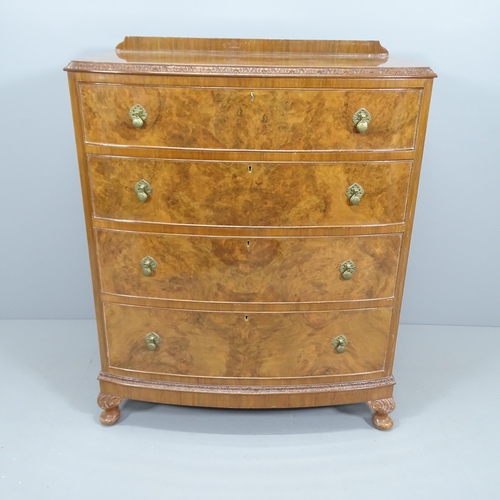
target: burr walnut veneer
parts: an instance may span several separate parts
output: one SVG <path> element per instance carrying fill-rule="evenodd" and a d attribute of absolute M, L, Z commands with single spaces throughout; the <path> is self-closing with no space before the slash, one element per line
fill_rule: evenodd
<path fill-rule="evenodd" d="M 434 72 L 427 68 L 394 61 L 378 42 L 193 39 L 127 37 L 109 56 L 70 62 L 68 72 L 85 210 L 102 365 L 98 403 L 103 410 L 101 422 L 108 425 L 118 422 L 122 398 L 172 404 L 240 408 L 284 408 L 367 402 L 374 411 L 373 424 L 383 430 L 393 426 L 389 413 L 394 409 L 392 365 Z"/>

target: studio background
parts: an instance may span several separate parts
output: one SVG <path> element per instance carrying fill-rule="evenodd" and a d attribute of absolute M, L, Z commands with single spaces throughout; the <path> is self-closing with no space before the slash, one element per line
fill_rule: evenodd
<path fill-rule="evenodd" d="M 0 319 L 82 319 L 94 317 L 90 273 L 67 79 L 62 69 L 70 60 L 111 51 L 127 35 L 158 36 L 380 40 L 393 56 L 431 67 L 439 76 L 434 86 L 401 319 L 402 323 L 458 325 L 500 326 L 499 291 L 500 167 L 497 154 L 500 132 L 500 100 L 498 93 L 500 33 L 497 27 L 500 11 L 496 0 L 421 0 L 415 3 L 398 0 L 359 0 L 355 2 L 278 0 L 266 1 L 141 0 L 31 1 L 21 0 L 0 6 L 0 91 L 2 116 L 0 120 L 1 174 Z"/>

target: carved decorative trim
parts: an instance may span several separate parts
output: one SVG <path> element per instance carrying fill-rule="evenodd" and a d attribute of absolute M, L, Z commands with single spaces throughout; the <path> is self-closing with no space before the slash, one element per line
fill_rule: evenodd
<path fill-rule="evenodd" d="M 430 68 L 422 67 L 412 67 L 396 68 L 392 67 L 356 68 L 326 67 L 274 67 L 203 65 L 197 65 L 126 63 L 114 63 L 83 61 L 72 61 L 64 70 L 69 71 L 94 72 L 136 74 L 175 74 L 198 75 L 247 76 L 279 76 L 346 77 L 370 78 L 377 77 L 410 77 L 433 78 L 437 76 Z"/>
<path fill-rule="evenodd" d="M 365 380 L 335 383 L 285 386 L 242 386 L 199 384 L 189 384 L 177 382 L 146 380 L 124 376 L 113 375 L 102 371 L 97 379 L 101 381 L 130 386 L 175 391 L 226 394 L 241 394 L 246 395 L 257 394 L 285 394 L 308 393 L 361 390 L 370 389 L 394 385 L 396 380 L 392 376 L 371 380 Z"/>
<path fill-rule="evenodd" d="M 120 416 L 120 410 L 119 405 L 122 401 L 122 398 L 117 396 L 100 393 L 97 399 L 98 406 L 104 410 L 100 416 L 100 421 L 103 425 L 110 426 L 115 424 L 119 420 Z"/>
<path fill-rule="evenodd" d="M 97 400 L 98 404 L 99 407 L 105 410 L 108 410 L 116 407 L 122 402 L 122 398 L 120 397 L 106 394 L 100 393 Z"/>
<path fill-rule="evenodd" d="M 367 402 L 368 406 L 377 413 L 386 415 L 394 411 L 395 407 L 395 402 L 394 398 L 386 398 L 388 399 L 383 399 L 372 401 Z"/>

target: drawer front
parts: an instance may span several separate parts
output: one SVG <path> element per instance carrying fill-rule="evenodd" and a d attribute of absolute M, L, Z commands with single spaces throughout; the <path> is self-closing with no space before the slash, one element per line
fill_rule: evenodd
<path fill-rule="evenodd" d="M 319 90 L 291 89 L 190 88 L 99 84 L 79 84 L 83 112 L 85 139 L 88 143 L 196 149 L 269 150 L 295 151 L 322 150 L 379 150 L 414 149 L 416 128 L 421 96 L 421 89 L 323 89 Z M 359 133 L 353 122 L 353 115 L 363 107 L 370 112 L 372 119 L 365 133 Z M 138 103 L 148 112 L 141 128 L 134 128 L 128 111 Z"/>
<path fill-rule="evenodd" d="M 305 302 L 372 299 L 393 297 L 401 242 L 400 234 L 353 237 L 261 238 L 233 238 L 143 233 L 98 229 L 96 233 L 102 292 L 132 296 L 166 298 L 170 299 L 231 302 Z M 338 268 L 346 260 L 354 262 L 356 269 L 350 279 L 345 279 Z M 143 271 L 140 260 L 151 256 L 157 263 L 156 269 Z"/>
<path fill-rule="evenodd" d="M 94 217 L 120 220 L 186 224 L 241 226 L 323 226 L 385 224 L 404 222 L 411 162 L 378 162 L 366 163 L 354 162 L 323 164 L 303 163 L 281 164 L 268 163 L 198 162 L 88 156 L 88 162 L 92 188 Z M 357 205 L 345 194 L 352 184 L 359 184 L 365 192 Z M 152 190 L 145 201 L 140 201 L 134 186 L 142 180 L 147 181 Z"/>
<path fill-rule="evenodd" d="M 178 310 L 139 307 L 105 303 L 104 308 L 109 361 L 111 367 L 141 372 L 198 376 L 231 377 L 295 377 L 368 373 L 383 370 L 392 313 L 392 308 L 306 313 L 254 313 L 250 314 Z M 348 340 L 344 352 L 340 353 L 333 347 L 332 340 L 342 335 Z M 144 337 L 151 332 L 155 332 L 162 341 L 158 344 L 150 341 L 151 351 Z"/>

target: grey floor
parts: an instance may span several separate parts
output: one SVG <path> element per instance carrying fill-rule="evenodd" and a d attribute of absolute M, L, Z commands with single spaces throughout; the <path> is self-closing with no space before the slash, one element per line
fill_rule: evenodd
<path fill-rule="evenodd" d="M 332 408 L 262 411 L 236 411 L 175 407 L 128 401 L 123 404 L 121 423 L 108 429 L 99 424 L 97 402 L 99 362 L 94 321 L 2 321 L 0 325 L 0 499 L 112 499 L 170 500 L 355 499 L 500 499 L 500 435 L 498 421 L 500 410 L 500 328 L 401 326 L 394 374 L 397 378 L 395 428 L 385 433 L 371 428 L 369 408 L 361 404 Z"/>

